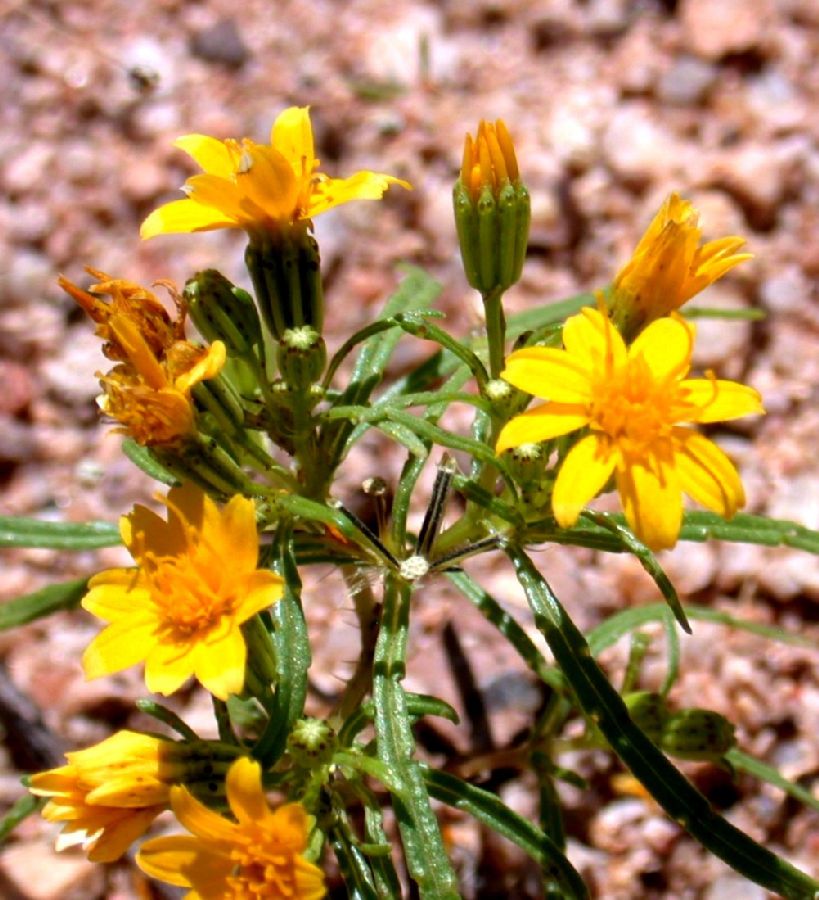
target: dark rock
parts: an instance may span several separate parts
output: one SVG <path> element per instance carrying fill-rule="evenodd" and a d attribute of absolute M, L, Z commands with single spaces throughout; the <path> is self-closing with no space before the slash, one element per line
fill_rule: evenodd
<path fill-rule="evenodd" d="M 230 18 L 223 18 L 210 27 L 197 32 L 191 39 L 190 48 L 193 55 L 208 62 L 219 64 L 231 69 L 239 69 L 250 59 L 250 53 L 238 29 L 234 19 Z"/>

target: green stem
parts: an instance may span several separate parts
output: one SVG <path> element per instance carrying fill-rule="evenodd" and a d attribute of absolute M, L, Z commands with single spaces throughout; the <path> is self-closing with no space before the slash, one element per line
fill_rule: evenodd
<path fill-rule="evenodd" d="M 494 379 L 499 377 L 504 367 L 505 358 L 506 324 L 502 301 L 503 295 L 503 289 L 496 288 L 483 295 L 489 358 L 490 377 Z"/>

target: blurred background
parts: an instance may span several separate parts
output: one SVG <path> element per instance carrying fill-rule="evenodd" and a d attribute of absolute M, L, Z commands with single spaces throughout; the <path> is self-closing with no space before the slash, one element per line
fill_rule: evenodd
<path fill-rule="evenodd" d="M 479 325 L 481 310 L 460 269 L 450 205 L 464 137 L 481 118 L 506 120 L 533 203 L 531 242 L 523 279 L 507 295 L 511 311 L 544 304 L 608 282 L 668 192 L 678 190 L 699 207 L 705 238 L 743 234 L 755 256 L 697 299 L 697 305 L 765 310 L 761 323 L 703 321 L 695 364 L 758 387 L 769 414 L 761 421 L 731 423 L 713 433 L 741 468 L 751 510 L 819 527 L 819 352 L 819 7 L 814 0 L 396 0 L 290 1 L 72 0 L 0 1 L 0 513 L 77 521 L 118 518 L 155 488 L 119 451 L 120 440 L 96 415 L 96 370 L 107 367 L 90 324 L 55 284 L 58 272 L 86 285 L 85 264 L 146 285 L 165 277 L 181 285 L 197 269 L 214 266 L 243 285 L 243 235 L 225 232 L 138 240 L 138 223 L 158 204 L 173 198 L 193 167 L 171 142 L 189 131 L 266 141 L 275 115 L 288 105 L 310 105 L 323 170 L 338 177 L 365 167 L 407 178 L 415 190 L 389 192 L 384 202 L 350 204 L 316 220 L 326 279 L 328 342 L 332 349 L 373 315 L 399 280 L 402 260 L 424 266 L 441 281 L 448 327 L 462 334 Z M 43 765 L 43 755 L 99 741 L 116 727 L 149 727 L 132 705 L 145 692 L 139 670 L 105 681 L 84 683 L 78 658 L 98 626 L 79 611 L 0 635 L 0 691 L 5 744 L 0 750 L 0 814 L 21 795 L 20 774 Z M 672 694 L 674 704 L 710 706 L 737 723 L 740 746 L 809 788 L 819 775 L 819 653 L 700 622 L 683 642 L 683 678 Z M 600 898 L 755 899 L 767 896 L 703 852 L 648 802 L 616 790 L 618 766 L 608 755 L 586 753 L 563 760 L 589 778 L 590 790 L 564 789 L 571 858 Z M 484 699 L 493 745 L 502 747 L 528 722 L 540 692 L 494 632 L 440 581 L 417 592 L 409 685 L 461 704 L 452 661 L 463 656 Z M 681 546 L 662 559 L 685 598 L 763 623 L 777 624 L 819 641 L 819 560 L 795 551 L 710 545 Z M 57 900 L 154 897 L 128 864 L 95 868 L 77 853 L 54 854 L 52 827 L 33 817 L 0 852 L 0 897 Z M 819 818 L 775 790 L 704 764 L 685 769 L 736 825 L 819 876 Z M 656 601 L 656 591 L 635 560 L 555 547 L 535 556 L 580 626 L 588 629 L 619 608 Z M 314 655 L 312 713 L 325 712 L 358 649 L 349 602 L 330 572 L 305 573 Z M 539 897 L 537 874 L 517 852 L 455 813 L 446 812 L 447 832 L 468 898 Z M 120 550 L 75 554 L 30 550 L 2 552 L 0 601 L 129 560 Z M 346 463 L 337 494 L 349 502 L 364 477 L 397 475 L 403 458 L 372 437 Z M 434 725 L 418 734 L 424 752 L 437 762 L 476 748 L 468 729 Z M 511 574 L 491 559 L 470 565 L 536 638 Z M 497 776 L 495 785 L 509 804 L 528 816 L 536 811 L 532 782 Z M 194 728 L 211 729 L 208 699 L 189 689 L 173 701 Z M 406 337 L 389 370 L 396 376 L 431 352 L 431 346 Z M 656 688 L 664 670 L 659 633 L 640 686 Z M 603 656 L 610 673 L 621 671 L 628 649 L 622 642 Z"/>

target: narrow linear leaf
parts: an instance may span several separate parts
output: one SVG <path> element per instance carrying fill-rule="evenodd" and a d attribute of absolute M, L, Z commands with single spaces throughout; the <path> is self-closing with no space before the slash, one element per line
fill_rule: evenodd
<path fill-rule="evenodd" d="M 46 521 L 32 518 L 2 516 L 0 520 L 0 547 L 14 547 L 39 548 L 78 551 L 115 546 L 122 543 L 117 524 L 103 522 L 73 523 Z"/>
<path fill-rule="evenodd" d="M 543 867 L 545 876 L 559 885 L 563 892 L 562 896 L 569 900 L 587 898 L 588 892 L 580 876 L 554 841 L 535 826 L 512 811 L 495 795 L 452 775 L 429 768 L 424 768 L 424 777 L 431 795 L 450 806 L 465 811 L 487 827 L 516 844 Z"/>
<path fill-rule="evenodd" d="M 508 552 L 535 618 L 584 713 L 594 722 L 618 756 L 670 816 L 711 852 L 745 877 L 772 891 L 794 900 L 814 900 L 819 883 L 749 837 L 717 813 L 708 801 L 659 750 L 633 722 L 623 701 L 592 657 L 587 643 L 532 562 L 521 549 L 509 546 Z"/>
<path fill-rule="evenodd" d="M 139 444 L 131 438 L 125 438 L 122 443 L 123 452 L 134 464 L 153 479 L 169 486 L 179 485 L 179 479 L 161 463 L 150 449 Z"/>
<path fill-rule="evenodd" d="M 16 801 L 9 811 L 0 821 L 0 847 L 14 830 L 20 824 L 31 815 L 37 812 L 45 805 L 47 798 L 26 794 Z"/>
<path fill-rule="evenodd" d="M 596 656 L 613 644 L 623 636 L 646 623 L 662 620 L 667 609 L 666 604 L 658 603 L 627 609 L 615 614 L 599 625 L 588 634 L 588 641 L 592 654 Z M 779 642 L 796 646 L 816 647 L 815 641 L 798 634 L 789 632 L 777 627 L 742 619 L 708 607 L 687 605 L 686 611 L 690 619 L 717 623 L 765 637 Z"/>
<path fill-rule="evenodd" d="M 76 609 L 87 590 L 88 579 L 78 579 L 63 583 L 52 585 L 22 597 L 0 604 L 0 631 L 19 626 L 62 610 Z"/>
<path fill-rule="evenodd" d="M 819 799 L 806 789 L 784 777 L 774 768 L 748 755 L 735 747 L 724 754 L 727 760 L 737 771 L 742 771 L 783 791 L 815 811 L 819 811 Z"/>

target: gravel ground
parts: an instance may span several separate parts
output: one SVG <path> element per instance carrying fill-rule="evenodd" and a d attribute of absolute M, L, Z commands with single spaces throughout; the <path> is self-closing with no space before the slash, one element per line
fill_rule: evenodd
<path fill-rule="evenodd" d="M 336 175 L 367 167 L 408 178 L 414 192 L 392 191 L 384 203 L 348 205 L 316 222 L 327 278 L 329 343 L 336 345 L 371 316 L 397 281 L 399 260 L 424 265 L 445 285 L 440 305 L 453 329 L 468 330 L 479 321 L 479 308 L 459 269 L 449 201 L 465 134 L 482 117 L 507 121 L 534 204 L 530 258 L 508 305 L 518 311 L 606 283 L 668 191 L 679 190 L 699 206 L 706 235 L 745 234 L 755 256 L 702 296 L 702 305 L 765 310 L 763 324 L 702 323 L 696 362 L 761 390 L 769 415 L 714 432 L 741 467 L 751 510 L 819 527 L 819 478 L 814 460 L 819 433 L 819 290 L 819 8 L 814 0 L 590 0 L 266 2 L 155 0 L 140 5 L 117 0 L 0 2 L 0 250 L 4 261 L 0 278 L 0 512 L 71 520 L 112 519 L 151 495 L 152 485 L 119 453 L 119 440 L 95 415 L 96 370 L 105 365 L 91 327 L 54 284 L 58 272 L 81 281 L 85 264 L 146 284 L 163 277 L 182 283 L 194 270 L 216 264 L 233 280 L 243 281 L 240 237 L 226 233 L 162 238 L 140 244 L 137 225 L 149 210 L 172 197 L 190 170 L 171 141 L 186 132 L 265 139 L 274 116 L 285 106 L 310 104 L 324 169 Z M 740 746 L 810 787 L 819 775 L 819 654 L 700 623 L 683 643 L 684 674 L 671 699 L 718 709 L 737 723 Z M 590 779 L 590 791 L 565 791 L 571 857 L 601 898 L 754 899 L 767 896 L 710 858 L 647 802 L 612 790 L 613 761 L 603 754 L 568 760 Z M 70 747 L 101 739 L 114 727 L 146 725 L 132 708 L 143 690 L 138 672 L 86 685 L 79 670 L 79 654 L 97 627 L 79 612 L 0 635 L 0 652 L 11 684 L 32 698 L 51 734 Z M 708 545 L 678 548 L 663 559 L 678 588 L 691 600 L 818 638 L 819 561 L 795 551 Z M 452 619 L 490 706 L 494 739 L 501 744 L 523 725 L 538 695 L 504 645 L 446 586 L 434 583 L 418 594 L 409 687 L 436 691 L 449 678 L 441 634 Z M 127 865 L 104 871 L 71 854 L 53 855 L 51 828 L 31 819 L 0 854 L 0 895 L 27 900 L 150 897 Z M 771 788 L 700 765 L 689 768 L 696 781 L 737 825 L 818 876 L 819 819 Z M 577 622 L 586 629 L 620 608 L 656 601 L 656 591 L 633 560 L 550 548 L 537 557 Z M 507 846 L 453 815 L 447 826 L 468 898 L 538 897 L 536 874 Z M 329 573 L 310 573 L 307 594 L 313 632 L 317 713 L 356 650 L 348 601 Z M 120 550 L 73 555 L 33 550 L 4 552 L 0 600 L 123 561 Z M 345 468 L 340 493 L 349 495 L 368 474 L 395 475 L 401 460 L 369 440 Z M 27 751 L 9 742 L 0 752 L 0 809 L 19 798 Z M 534 633 L 508 570 L 490 561 L 473 568 Z M 209 723 L 204 697 L 189 691 L 177 705 L 195 727 Z M 524 813 L 532 810 L 531 784 L 515 780 L 503 788 L 505 800 Z M 397 374 L 430 351 L 408 338 L 394 359 Z M 612 674 L 622 669 L 628 648 L 618 645 L 603 657 Z M 660 682 L 660 650 L 645 668 L 646 687 Z M 470 744 L 463 729 L 442 735 L 463 750 Z M 139 73 L 159 79 L 150 90 Z"/>

